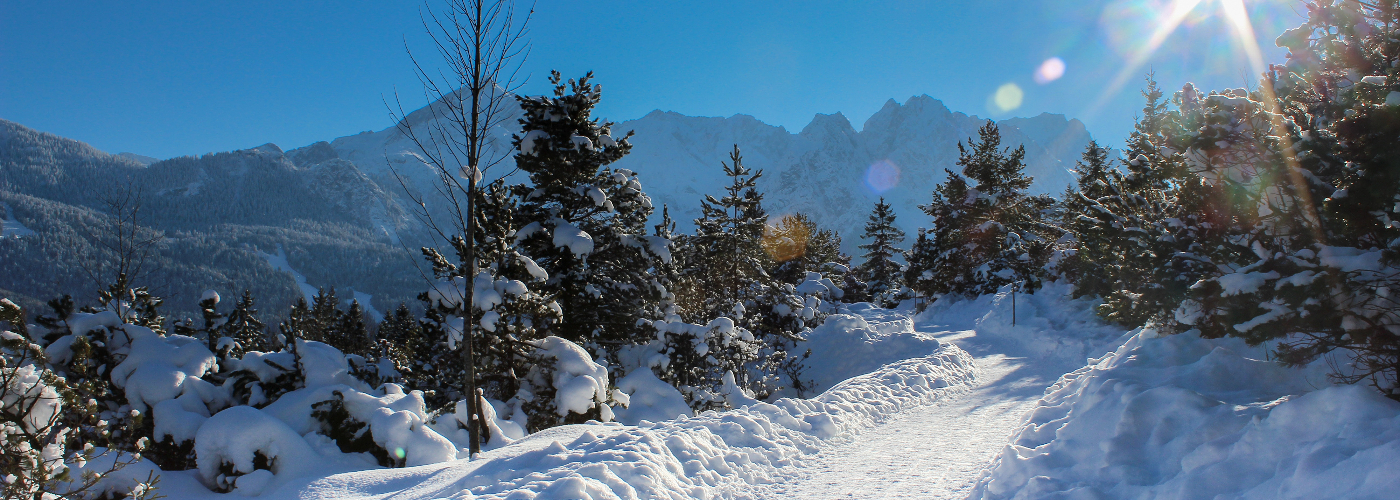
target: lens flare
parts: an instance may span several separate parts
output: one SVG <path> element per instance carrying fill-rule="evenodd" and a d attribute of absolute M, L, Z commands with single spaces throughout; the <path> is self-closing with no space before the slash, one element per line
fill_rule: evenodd
<path fill-rule="evenodd" d="M 1203 0 L 1173 0 L 1170 4 L 1162 5 L 1160 9 L 1154 9 L 1155 14 L 1144 18 L 1156 22 L 1151 34 L 1141 45 L 1133 46 L 1130 50 L 1129 60 L 1114 77 L 1095 101 L 1089 107 L 1083 115 L 1093 115 L 1115 95 L 1132 78 L 1138 75 L 1138 71 L 1163 43 L 1196 9 Z M 1104 21 L 1108 22 L 1107 15 Z"/>
<path fill-rule="evenodd" d="M 1043 62 L 1037 69 L 1034 75 L 1034 79 L 1036 83 L 1043 85 L 1056 80 L 1063 76 L 1066 68 L 1064 61 L 1058 57 L 1051 57 Z"/>
<path fill-rule="evenodd" d="M 878 194 L 893 188 L 898 184 L 900 176 L 900 168 L 889 159 L 878 161 L 868 167 L 865 179 L 867 186 L 873 191 Z"/>
<path fill-rule="evenodd" d="M 1006 83 L 999 87 L 992 97 L 992 104 L 995 110 L 1002 113 L 1012 111 L 1020 107 L 1024 97 L 1024 93 L 1022 89 L 1014 83 Z"/>

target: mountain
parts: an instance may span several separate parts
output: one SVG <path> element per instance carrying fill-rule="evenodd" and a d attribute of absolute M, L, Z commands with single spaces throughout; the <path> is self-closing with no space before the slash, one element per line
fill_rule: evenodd
<path fill-rule="evenodd" d="M 0 238 L 0 293 L 39 313 L 42 302 L 68 293 L 81 303 L 91 302 L 97 289 L 115 277 L 95 267 L 115 259 L 112 249 L 114 203 L 137 201 L 141 238 L 154 241 L 138 282 L 166 299 L 169 313 L 194 317 L 202 291 L 213 287 L 228 297 L 246 288 L 253 291 L 263 312 L 279 315 L 307 290 L 300 283 L 339 289 L 341 298 L 357 296 L 379 310 L 388 310 L 401 302 L 413 303 L 422 286 L 418 254 L 399 244 L 399 234 L 418 230 L 395 196 L 381 188 L 346 159 L 313 156 L 315 146 L 285 153 L 273 143 L 238 151 L 169 159 L 145 165 L 124 155 L 110 155 L 82 143 L 0 120 L 0 205 L 4 231 Z"/>
<path fill-rule="evenodd" d="M 174 312 L 195 313 L 197 298 L 205 287 L 231 292 L 249 287 L 274 316 L 308 291 L 325 285 L 363 298 L 380 311 L 410 303 L 423 286 L 416 248 L 433 242 L 433 234 L 413 212 L 424 208 L 441 222 L 452 209 L 438 195 L 439 176 L 426 165 L 418 145 L 394 126 L 286 150 L 272 143 L 242 150 L 160 160 L 133 154 L 108 155 L 85 144 L 0 120 L 0 201 L 5 229 L 0 241 L 0 293 L 31 307 L 65 292 L 82 300 L 96 289 L 85 268 L 112 255 L 102 244 L 111 199 L 138 185 L 144 224 L 162 235 L 153 259 L 162 293 Z M 898 214 L 898 225 L 911 235 L 929 221 L 917 208 L 956 165 L 958 142 L 974 137 L 986 120 L 954 111 L 925 94 L 900 103 L 892 99 L 856 129 L 843 114 L 820 114 L 796 133 L 749 116 L 695 117 L 660 110 L 612 126 L 616 137 L 634 130 L 632 153 L 614 166 L 638 172 L 655 205 L 667 204 L 682 230 L 690 230 L 704 194 L 719 194 L 726 182 L 720 165 L 737 143 L 748 166 L 765 171 L 758 185 L 766 193 L 765 206 L 771 215 L 800 212 L 844 235 L 843 250 L 857 256 L 863 224 L 877 197 L 884 196 Z M 1069 170 L 1091 138 L 1082 123 L 1058 114 L 1001 120 L 1004 146 L 1026 146 L 1028 169 L 1038 193 L 1058 194 L 1074 180 Z M 502 160 L 486 172 L 488 180 L 507 173 L 510 183 L 527 180 L 514 167 L 510 149 L 519 111 L 512 108 L 492 131 L 487 156 Z M 429 126 L 444 114 L 440 103 L 411 112 L 401 122 L 423 138 Z"/>
<path fill-rule="evenodd" d="M 819 114 L 797 134 L 749 116 L 695 117 L 657 110 L 637 119 L 620 122 L 612 127 L 615 136 L 634 130 L 632 153 L 613 166 L 637 171 L 656 206 L 668 205 L 681 230 L 690 230 L 704 194 L 719 194 L 725 182 L 721 166 L 736 143 L 742 149 L 746 166 L 765 171 L 758 185 L 766 193 L 765 206 L 771 215 L 804 212 L 820 225 L 838 230 L 844 237 L 843 249 L 854 254 L 867 216 L 877 198 L 884 195 L 899 216 L 898 225 L 911 235 L 928 221 L 916 207 L 928 201 L 934 186 L 946 179 L 945 169 L 956 169 L 957 144 L 976 136 L 985 119 L 949 110 L 942 102 L 923 94 L 900 103 L 891 99 L 857 131 L 843 114 Z M 1033 192 L 1057 195 L 1075 181 L 1071 169 L 1092 137 L 1080 121 L 1052 113 L 1033 117 L 1005 119 L 999 123 L 1006 147 L 1026 146 L 1028 174 L 1034 177 Z M 419 149 L 393 126 L 384 130 L 338 138 L 329 143 L 337 155 L 356 164 L 380 185 L 397 185 L 395 173 L 408 180 L 416 195 L 431 192 L 437 177 L 422 163 Z M 494 154 L 507 160 L 493 170 L 504 172 L 513 166 L 508 158 L 514 115 L 492 131 Z M 424 130 L 439 114 L 427 107 L 409 114 L 403 122 L 414 130 Z M 517 172 L 509 180 L 524 180 Z"/>

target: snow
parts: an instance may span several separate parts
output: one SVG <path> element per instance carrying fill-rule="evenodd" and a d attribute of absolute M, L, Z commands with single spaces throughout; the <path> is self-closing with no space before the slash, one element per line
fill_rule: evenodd
<path fill-rule="evenodd" d="M 279 244 L 275 255 L 259 251 L 256 253 L 277 270 L 291 274 L 300 290 L 308 303 L 312 303 L 319 290 L 315 287 L 309 284 L 305 276 L 295 270 L 290 264 L 283 247 Z"/>
<path fill-rule="evenodd" d="M 152 335 L 133 340 L 127 358 L 112 370 L 110 378 L 114 386 L 124 389 L 129 403 L 137 411 L 145 412 L 150 405 L 189 394 L 201 403 L 205 402 L 201 395 L 212 394 L 212 386 L 199 378 L 217 367 L 217 359 L 203 343 L 191 338 L 178 336 L 164 337 Z M 211 388 L 199 388 L 201 384 Z"/>
<path fill-rule="evenodd" d="M 592 237 L 586 232 L 564 220 L 556 218 L 551 221 L 554 230 L 553 239 L 554 246 L 568 249 L 576 256 L 582 257 L 591 254 L 594 249 L 594 243 Z"/>
<path fill-rule="evenodd" d="M 259 449 L 286 457 L 311 451 L 318 462 L 298 480 L 287 467 L 240 478 L 251 490 L 267 479 L 261 498 L 279 499 L 460 498 L 698 498 L 755 497 L 754 489 L 780 480 L 830 446 L 848 443 L 868 429 L 907 411 L 964 393 L 976 378 L 971 355 L 953 345 L 948 344 L 845 381 L 811 399 L 784 398 L 770 403 L 751 401 L 737 409 L 664 420 L 639 418 L 634 426 L 613 422 L 554 427 L 484 452 L 477 461 L 456 460 L 417 467 L 365 470 L 341 475 L 334 472 L 356 470 L 313 448 L 282 420 L 243 406 L 237 413 L 261 434 L 220 441 L 220 452 L 231 464 Z M 606 388 L 606 371 L 578 347 L 547 340 L 540 347 L 556 359 L 556 368 L 570 376 L 592 379 L 585 384 Z M 167 473 L 161 484 L 163 494 L 194 499 L 218 497 L 180 473 Z M 648 375 L 633 373 L 618 384 L 632 389 L 632 404 L 655 410 L 660 404 L 644 404 Z M 294 443 L 286 449 L 271 449 L 266 434 Z M 206 425 L 210 432 L 236 432 L 220 424 Z M 597 403 L 601 395 L 593 389 L 583 396 Z"/>
<path fill-rule="evenodd" d="M 1266 281 L 1280 279 L 1280 274 L 1274 271 L 1265 273 L 1259 272 L 1233 273 L 1220 276 L 1218 280 L 1223 289 L 1221 293 L 1224 296 L 1230 296 L 1245 293 L 1252 293 L 1258 290 Z"/>
<path fill-rule="evenodd" d="M 199 471 L 163 473 L 159 492 L 171 498 L 218 499 L 211 487 L 266 499 L 749 498 L 1387 498 L 1400 484 L 1400 406 L 1366 386 L 1330 386 L 1325 361 L 1302 369 L 1284 368 L 1237 339 L 1205 340 L 1191 333 L 1158 338 L 1150 329 L 1129 332 L 1097 322 L 1091 299 L 1070 299 L 1070 285 L 1050 282 L 1035 294 L 1011 294 L 1011 288 L 970 300 L 937 300 L 922 313 L 857 304 L 845 306 L 808 334 L 806 368 L 819 393 L 807 400 L 791 396 L 758 402 L 729 384 L 723 391 L 736 408 L 693 414 L 678 390 L 657 379 L 641 352 L 628 373 L 611 387 L 608 370 L 581 347 L 553 336 L 536 344 L 553 368 L 556 406 L 562 414 L 601 410 L 604 421 L 557 427 L 526 436 L 520 423 L 498 417 L 519 412 L 496 400 L 484 409 L 493 438 L 480 458 L 465 461 L 465 404 L 433 421 L 420 394 L 388 383 L 375 390 L 349 377 L 344 355 L 323 343 L 300 341 L 296 346 L 307 383 L 260 410 L 241 405 L 219 411 L 218 388 L 200 382 L 213 363 L 204 344 L 185 337 L 156 335 L 101 314 L 74 317 L 81 324 L 125 330 L 132 356 L 112 371 L 137 401 L 151 406 L 158 437 L 195 438 Z M 364 454 L 342 454 L 311 415 L 313 404 L 339 398 L 354 420 L 366 423 L 375 443 L 399 457 L 408 467 L 383 470 Z M 253 353 L 226 369 L 248 368 L 265 381 L 282 372 L 266 361 L 293 368 L 290 352 Z M 728 335 L 747 333 L 722 320 L 704 326 L 660 321 L 656 330 Z M 1341 265 L 1362 266 L 1372 261 L 1365 253 L 1335 252 L 1328 257 Z M 267 470 L 254 470 L 256 454 L 271 458 Z M 491 291 L 511 284 L 487 279 Z"/>
<path fill-rule="evenodd" d="M 674 387 L 657 378 L 648 367 L 640 367 L 617 381 L 618 390 L 627 395 L 626 407 L 615 408 L 614 412 L 616 421 L 631 425 L 637 425 L 644 420 L 655 422 L 674 419 L 681 416 L 688 417 L 693 416 L 693 412 L 686 402 L 683 395 Z"/>
<path fill-rule="evenodd" d="M 234 406 L 214 415 L 200 427 L 195 441 L 199 478 L 208 486 L 224 488 L 236 485 L 242 494 L 249 496 L 258 494 L 271 483 L 276 484 L 291 478 L 315 472 L 320 458 L 307 442 L 285 423 L 257 409 L 246 406 Z M 230 478 L 219 471 L 222 466 L 229 463 L 235 473 L 246 474 L 254 471 L 254 459 L 258 453 L 270 460 L 270 472 L 277 477 L 277 482 L 255 476 L 253 484 L 237 485 L 238 477 Z"/>
<path fill-rule="evenodd" d="M 373 295 L 356 290 L 352 290 L 352 296 L 354 301 L 358 302 L 368 316 L 376 321 L 381 320 L 385 315 L 372 305 Z"/>
<path fill-rule="evenodd" d="M 36 235 L 36 233 L 25 226 L 16 219 L 13 211 L 8 204 L 0 201 L 0 209 L 3 209 L 5 216 L 0 222 L 0 239 L 7 238 L 19 238 Z"/>
<path fill-rule="evenodd" d="M 1058 380 L 1031 412 L 973 498 L 1201 498 L 1389 498 L 1400 485 L 1400 475 L 1393 473 L 1400 464 L 1400 403 L 1386 399 L 1365 386 L 1329 386 L 1324 361 L 1304 369 L 1290 369 L 1263 359 L 1264 352 L 1237 339 L 1205 340 L 1191 332 L 1157 339 L 1151 330 L 1140 330 L 1119 349 Z"/>
<path fill-rule="evenodd" d="M 555 336 L 549 336 L 539 342 L 539 353 L 554 360 L 554 375 L 553 386 L 556 390 L 556 409 L 561 416 L 566 416 L 570 413 L 586 414 L 594 406 L 605 405 L 608 400 L 607 390 L 609 386 L 607 369 L 594 361 L 587 351 L 576 344 Z"/>
<path fill-rule="evenodd" d="M 536 150 L 536 145 L 539 140 L 548 138 L 549 134 L 542 130 L 533 130 L 525 134 L 525 136 L 521 138 L 519 148 L 522 154 L 527 155 L 533 155 Z"/>

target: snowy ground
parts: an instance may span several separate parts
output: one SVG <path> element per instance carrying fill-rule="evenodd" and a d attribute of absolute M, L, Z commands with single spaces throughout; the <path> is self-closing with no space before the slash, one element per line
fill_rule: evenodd
<path fill-rule="evenodd" d="M 853 306 L 811 333 L 809 370 L 821 393 L 808 399 L 789 397 L 773 402 L 735 401 L 737 409 L 634 425 L 599 423 L 556 427 L 488 452 L 475 461 L 458 460 L 398 469 L 312 465 L 316 471 L 277 477 L 259 497 L 273 499 L 766 499 L 909 498 L 932 499 L 1151 498 L 1394 498 L 1400 478 L 1400 405 L 1363 386 L 1329 386 L 1318 367 L 1297 371 L 1259 358 L 1263 351 L 1234 340 L 1203 340 L 1188 334 L 1159 338 L 1140 330 L 1127 332 L 1097 323 L 1087 301 L 1066 299 L 1064 287 L 1054 285 L 1034 296 L 1020 296 L 1014 325 L 1007 293 L 933 306 L 921 314 Z M 200 485 L 194 471 L 165 473 L 160 492 L 172 498 L 223 498 Z"/>
<path fill-rule="evenodd" d="M 5 216 L 0 219 L 0 238 L 12 237 L 17 238 L 34 235 L 35 233 L 21 223 L 14 217 L 13 212 L 9 205 L 4 203 L 0 203 L 0 209 L 4 212 Z"/>
<path fill-rule="evenodd" d="M 802 469 L 830 446 L 856 441 L 862 433 L 907 412 L 944 399 L 962 397 L 977 380 L 972 356 L 960 348 L 912 331 L 910 321 L 872 310 L 869 323 L 862 316 L 840 315 L 813 335 L 814 352 L 846 352 L 849 363 L 819 367 L 824 374 L 843 380 L 810 399 L 786 398 L 773 402 L 737 401 L 739 408 L 660 422 L 643 421 L 634 426 L 611 423 L 566 426 L 548 430 L 487 453 L 475 461 L 460 460 L 400 469 L 351 470 L 327 468 L 323 472 L 280 477 L 262 491 L 261 498 L 290 499 L 401 499 L 476 498 L 516 499 L 755 498 L 754 487 L 784 482 L 789 471 Z M 162 493 L 175 498 L 217 498 L 197 482 L 194 472 L 167 473 L 161 483 Z M 903 353 L 877 348 L 903 346 Z M 873 364 L 876 369 L 867 373 L 858 372 Z M 880 364 L 889 356 L 896 361 Z"/>
<path fill-rule="evenodd" d="M 1065 307 L 1052 293 L 1041 297 L 1019 296 L 1022 327 L 1009 325 L 1010 297 L 1005 295 L 985 297 L 946 308 L 934 308 L 914 321 L 915 332 L 961 347 L 975 356 L 977 380 L 969 392 L 905 411 L 843 443 L 831 443 L 806 465 L 782 470 L 780 482 L 755 488 L 755 498 L 833 499 L 858 498 L 965 499 L 990 468 L 1009 437 L 1015 433 L 1050 385 L 1063 374 L 1084 365 L 1083 353 L 1111 347 L 1118 331 L 1095 324 L 1084 311 Z M 909 314 L 905 312 L 861 311 L 865 316 Z M 1064 342 L 1050 340 L 1059 336 Z"/>
<path fill-rule="evenodd" d="M 994 459 L 997 452 L 1042 394 L 1045 386 L 1059 374 L 1021 358 L 990 354 L 976 359 L 979 385 L 969 393 L 903 412 L 886 423 L 862 433 L 853 441 L 823 449 L 811 464 L 787 471 L 781 483 L 756 492 L 757 497 L 818 499 L 860 498 L 963 499 Z M 940 337 L 961 343 L 973 338 L 973 331 L 951 333 Z"/>

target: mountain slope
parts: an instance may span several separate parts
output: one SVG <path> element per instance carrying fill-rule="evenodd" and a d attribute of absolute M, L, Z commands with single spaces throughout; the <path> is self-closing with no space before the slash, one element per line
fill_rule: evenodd
<path fill-rule="evenodd" d="M 278 317 L 301 293 L 293 274 L 274 269 L 261 255 L 285 249 L 290 264 L 315 286 L 335 287 L 347 298 L 351 290 L 376 297 L 378 310 L 390 310 L 400 302 L 411 303 L 424 284 L 415 264 L 422 259 L 399 244 L 399 233 L 414 231 L 413 221 L 393 197 L 346 160 L 297 154 L 294 160 L 273 144 L 251 149 L 164 160 L 146 166 L 121 155 L 109 155 L 82 143 L 0 120 L 0 206 L 4 207 L 5 236 L 0 238 L 0 294 L 40 313 L 42 302 L 69 293 L 81 304 L 91 302 L 97 289 L 116 277 L 95 269 L 117 258 L 111 248 L 111 202 L 125 199 L 139 203 L 138 220 L 155 244 L 137 284 L 146 285 L 167 300 L 166 312 L 174 316 L 196 316 L 198 296 L 209 287 L 226 294 L 252 289 L 266 318 Z"/>

